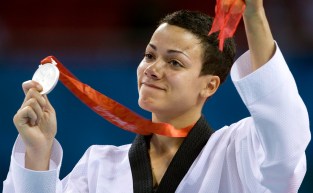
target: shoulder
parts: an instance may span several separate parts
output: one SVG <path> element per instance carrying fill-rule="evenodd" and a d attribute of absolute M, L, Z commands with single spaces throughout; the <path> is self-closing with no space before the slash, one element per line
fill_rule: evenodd
<path fill-rule="evenodd" d="M 230 141 L 239 140 L 247 137 L 251 131 L 251 128 L 254 127 L 254 123 L 252 117 L 247 117 L 243 119 L 230 125 L 225 126 L 216 131 L 213 135 L 216 138 L 221 138 L 221 139 Z"/>

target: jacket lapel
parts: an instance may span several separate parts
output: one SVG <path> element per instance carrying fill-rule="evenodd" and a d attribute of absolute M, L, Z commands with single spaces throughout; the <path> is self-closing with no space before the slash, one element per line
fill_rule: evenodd
<path fill-rule="evenodd" d="M 183 142 L 177 152 L 173 158 L 162 179 L 158 187 L 155 191 L 158 193 L 164 193 L 175 192 L 178 186 L 188 171 L 192 164 L 199 154 L 209 139 L 213 132 L 213 131 L 203 116 L 197 121 L 197 122 Z M 154 191 L 153 186 L 153 179 L 150 159 L 148 151 L 150 142 L 151 136 L 147 136 L 137 135 L 129 151 L 129 157 L 133 180 L 133 189 L 134 193 L 151 193 Z"/>

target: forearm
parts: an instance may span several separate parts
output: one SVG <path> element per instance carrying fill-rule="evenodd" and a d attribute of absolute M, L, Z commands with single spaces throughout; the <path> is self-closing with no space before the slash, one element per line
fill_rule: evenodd
<path fill-rule="evenodd" d="M 275 45 L 273 37 L 266 17 L 265 12 L 263 8 L 253 12 L 249 11 L 246 11 L 243 16 L 248 43 L 251 56 L 252 64 L 252 69 L 255 70 L 257 69 L 266 63 L 273 55 L 275 51 Z"/>

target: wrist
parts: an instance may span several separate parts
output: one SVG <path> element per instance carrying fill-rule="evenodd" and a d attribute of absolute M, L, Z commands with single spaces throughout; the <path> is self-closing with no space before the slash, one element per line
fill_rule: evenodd
<path fill-rule="evenodd" d="M 50 159 L 51 153 L 51 147 L 49 148 L 42 148 L 38 149 L 30 148 L 26 148 L 25 157 L 25 167 L 32 170 L 40 171 L 49 170 Z"/>
<path fill-rule="evenodd" d="M 263 18 L 265 16 L 265 12 L 264 7 L 259 8 L 255 9 L 256 8 L 249 8 L 247 6 L 243 14 L 243 18 L 246 19 L 252 19 Z"/>

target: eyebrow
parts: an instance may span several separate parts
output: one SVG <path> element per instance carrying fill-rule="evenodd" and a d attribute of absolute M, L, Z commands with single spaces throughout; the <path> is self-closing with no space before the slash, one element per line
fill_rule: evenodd
<path fill-rule="evenodd" d="M 166 52 L 168 53 L 179 53 L 184 55 L 189 59 L 190 59 L 189 56 L 182 51 L 178 50 L 173 50 L 171 49 Z M 148 45 L 154 49 L 155 50 L 157 50 L 157 47 L 153 44 L 149 43 Z"/>

